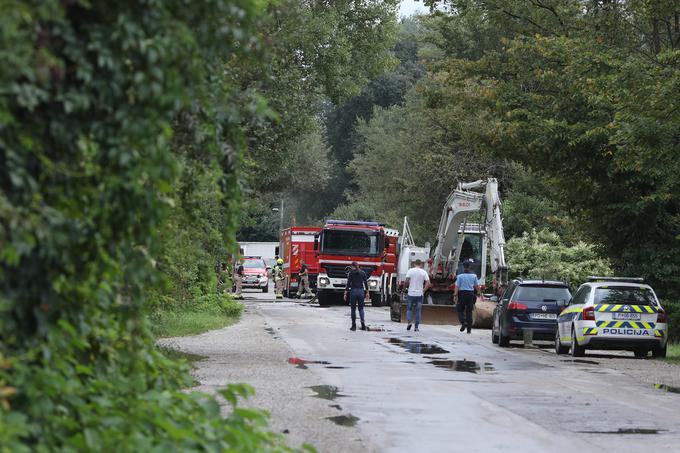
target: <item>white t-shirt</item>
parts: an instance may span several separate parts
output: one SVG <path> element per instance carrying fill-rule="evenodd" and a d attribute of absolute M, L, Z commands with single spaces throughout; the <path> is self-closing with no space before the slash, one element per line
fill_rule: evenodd
<path fill-rule="evenodd" d="M 408 296 L 423 296 L 423 290 L 425 282 L 429 282 L 429 277 L 426 271 L 421 268 L 415 267 L 409 269 L 406 275 L 406 278 L 409 279 Z"/>

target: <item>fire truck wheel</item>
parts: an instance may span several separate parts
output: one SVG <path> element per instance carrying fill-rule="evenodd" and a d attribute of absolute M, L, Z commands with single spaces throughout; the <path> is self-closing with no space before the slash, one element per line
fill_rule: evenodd
<path fill-rule="evenodd" d="M 373 293 L 371 294 L 370 295 L 371 301 L 371 305 L 374 307 L 380 307 L 383 305 L 381 295 L 380 293 Z"/>
<path fill-rule="evenodd" d="M 317 295 L 318 301 L 320 306 L 326 306 L 330 305 L 331 301 L 331 295 L 329 291 L 325 290 L 319 290 L 317 291 Z"/>

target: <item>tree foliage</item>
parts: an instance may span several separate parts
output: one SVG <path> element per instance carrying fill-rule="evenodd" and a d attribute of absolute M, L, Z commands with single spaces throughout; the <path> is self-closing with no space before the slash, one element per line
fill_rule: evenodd
<path fill-rule="evenodd" d="M 605 276 L 611 275 L 612 271 L 609 261 L 602 258 L 594 245 L 580 242 L 570 246 L 563 243 L 558 234 L 545 230 L 538 231 L 525 232 L 522 236 L 511 238 L 507 243 L 505 248 L 512 277 L 517 277 L 537 279 L 556 280 L 568 282 L 574 291 L 590 275 Z"/>
<path fill-rule="evenodd" d="M 237 398 L 252 394 L 250 387 L 231 385 L 221 393 L 233 407 L 226 421 L 219 417 L 220 407 L 213 398 L 179 391 L 189 383 L 187 370 L 157 352 L 149 331 L 145 308 L 162 279 L 158 268 L 172 279 L 177 297 L 188 297 L 200 282 L 209 282 L 209 255 L 232 237 L 235 227 L 233 214 L 238 198 L 237 170 L 246 139 L 240 125 L 259 115 L 262 104 L 234 78 L 245 65 L 257 66 L 261 47 L 254 28 L 266 5 L 261 2 L 233 0 L 204 0 L 187 5 L 184 1 L 92 2 L 46 0 L 38 2 L 2 2 L 0 48 L 6 64 L 0 68 L 0 327 L 0 450 L 9 451 L 284 450 L 280 436 L 267 432 L 265 413 L 236 406 Z M 190 251 L 196 256 L 184 257 L 181 251 Z"/>
<path fill-rule="evenodd" d="M 584 233 L 605 246 L 618 271 L 625 274 L 643 274 L 664 292 L 675 294 L 678 290 L 680 234 L 678 194 L 679 111 L 671 100 L 680 80 L 680 50 L 676 47 L 680 31 L 671 28 L 664 34 L 658 24 L 678 20 L 677 7 L 632 2 L 589 3 L 587 8 L 579 9 L 579 2 L 546 2 L 549 8 L 511 3 L 501 11 L 503 18 L 523 25 L 498 41 L 499 47 L 474 60 L 448 58 L 439 64 L 450 109 L 465 109 L 468 118 L 463 127 L 470 142 L 476 143 L 478 149 L 531 166 L 549 178 L 558 200 L 568 207 Z M 471 7 L 492 22 L 499 11 L 485 2 Z"/>

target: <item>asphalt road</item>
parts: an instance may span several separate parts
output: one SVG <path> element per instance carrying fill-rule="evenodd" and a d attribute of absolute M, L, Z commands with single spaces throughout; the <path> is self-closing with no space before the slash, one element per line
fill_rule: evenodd
<path fill-rule="evenodd" d="M 680 367 L 620 354 L 595 354 L 578 361 L 556 356 L 551 349 L 500 348 L 491 344 L 489 330 L 474 331 L 470 336 L 451 326 L 421 326 L 421 333 L 407 332 L 404 325 L 389 321 L 389 309 L 367 307 L 367 322 L 375 331 L 350 333 L 349 307 L 320 308 L 300 301 L 271 302 L 272 293 L 245 292 L 247 309 L 239 324 L 198 336 L 166 340 L 175 347 L 209 357 L 196 365 L 199 390 L 212 391 L 228 382 L 245 381 L 254 385 L 259 393 L 249 404 L 271 411 L 271 428 L 286 433 L 293 447 L 308 441 L 321 451 L 454 452 L 590 452 L 615 451 L 619 452 L 680 451 L 680 394 L 656 389 L 652 382 L 662 373 L 666 383 L 680 379 Z M 323 363 L 289 363 L 290 357 Z"/>

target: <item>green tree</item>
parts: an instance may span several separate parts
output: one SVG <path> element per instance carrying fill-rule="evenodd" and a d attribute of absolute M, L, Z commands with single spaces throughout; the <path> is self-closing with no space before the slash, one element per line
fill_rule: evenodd
<path fill-rule="evenodd" d="M 257 114 L 259 104 L 231 78 L 233 65 L 258 65 L 260 47 L 255 23 L 264 11 L 262 2 L 227 0 L 193 1 L 190 9 L 184 1 L 144 2 L 67 2 L 51 0 L 36 2 L 1 2 L 0 50 L 7 64 L 0 68 L 0 226 L 0 447 L 4 451 L 54 451 L 239 450 L 250 451 L 283 450 L 280 436 L 267 432 L 265 414 L 236 406 L 237 397 L 253 393 L 248 386 L 230 386 L 222 393 L 234 410 L 223 420 L 216 400 L 179 390 L 190 383 L 187 369 L 164 358 L 155 347 L 145 315 L 150 292 L 161 280 L 156 263 L 170 276 L 176 271 L 190 275 L 175 278 L 182 284 L 208 272 L 199 268 L 183 269 L 183 263 L 206 262 L 199 256 L 186 259 L 173 252 L 195 246 L 195 239 L 183 233 L 177 250 L 160 243 L 170 232 L 184 233 L 182 227 L 198 220 L 193 231 L 208 242 L 199 246 L 198 256 L 234 234 L 233 211 L 238 192 L 236 172 L 245 141 L 240 125 Z"/>
<path fill-rule="evenodd" d="M 578 242 L 571 246 L 565 245 L 557 234 L 546 230 L 537 231 L 533 230 L 508 241 L 505 249 L 511 277 L 516 277 L 564 281 L 569 283 L 573 291 L 591 275 L 602 276 L 611 276 L 612 270 L 609 261 L 601 256 L 596 246 L 583 242 Z"/>

